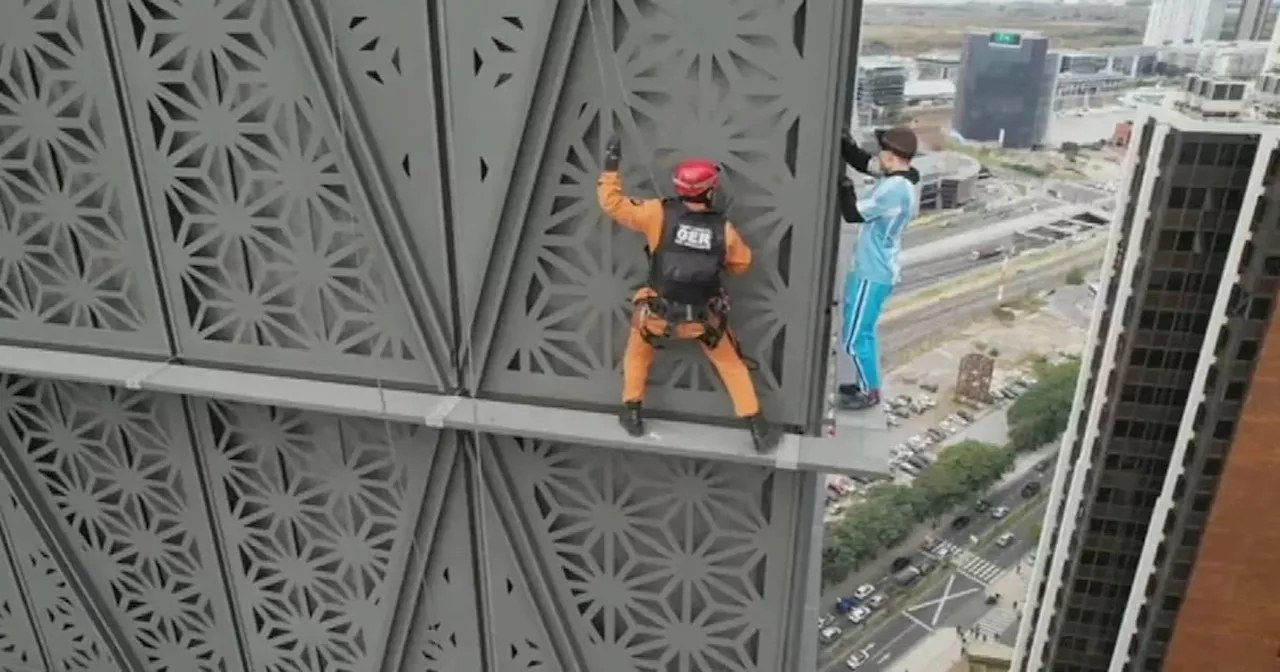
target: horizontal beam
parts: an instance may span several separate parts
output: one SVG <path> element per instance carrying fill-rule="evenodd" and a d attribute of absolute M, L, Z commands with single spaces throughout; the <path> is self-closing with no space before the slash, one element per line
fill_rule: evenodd
<path fill-rule="evenodd" d="M 202 397 L 417 424 L 437 429 L 490 433 L 680 457 L 725 461 L 782 469 L 866 475 L 887 475 L 891 437 L 881 424 L 852 421 L 840 422 L 835 437 L 808 437 L 787 433 L 774 453 L 760 455 L 753 450 L 746 428 L 661 420 L 648 421 L 648 434 L 634 438 L 622 431 L 612 414 L 390 389 L 369 385 L 349 384 L 118 357 L 0 345 L 0 372 L 39 378 L 124 387 L 128 389 Z"/>

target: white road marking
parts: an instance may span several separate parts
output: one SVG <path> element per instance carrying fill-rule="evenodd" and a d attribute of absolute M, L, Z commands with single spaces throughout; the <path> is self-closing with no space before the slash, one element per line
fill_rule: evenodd
<path fill-rule="evenodd" d="M 934 628 L 924 622 L 907 611 L 902 611 L 902 615 L 906 617 L 913 622 L 931 633 L 935 632 Z"/>
<path fill-rule="evenodd" d="M 936 627 L 941 616 L 942 610 L 951 594 L 951 590 L 955 582 L 955 574 L 951 574 L 948 578 L 942 594 L 937 603 L 934 613 L 930 622 L 931 626 Z"/>

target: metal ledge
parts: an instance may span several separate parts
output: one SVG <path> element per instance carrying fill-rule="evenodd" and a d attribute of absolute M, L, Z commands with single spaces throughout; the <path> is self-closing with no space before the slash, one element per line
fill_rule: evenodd
<path fill-rule="evenodd" d="M 0 371 L 30 377 L 116 386 L 132 389 L 303 409 L 312 411 L 420 424 L 431 428 L 491 433 L 683 457 L 743 463 L 780 469 L 872 475 L 888 474 L 890 437 L 879 414 L 852 414 L 839 418 L 835 437 L 785 436 L 774 454 L 760 455 L 753 450 L 746 430 L 686 422 L 651 420 L 647 436 L 633 438 L 621 430 L 612 414 L 379 388 L 375 386 L 337 383 L 107 356 L 72 353 L 35 348 L 0 346 Z"/>

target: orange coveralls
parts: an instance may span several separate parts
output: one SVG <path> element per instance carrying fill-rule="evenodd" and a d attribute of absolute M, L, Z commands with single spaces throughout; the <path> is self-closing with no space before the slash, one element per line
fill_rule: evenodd
<path fill-rule="evenodd" d="M 632 325 L 624 354 L 622 397 L 623 403 L 643 401 L 648 377 L 655 354 L 653 346 L 642 336 L 640 329 L 645 328 L 651 336 L 662 336 L 667 320 L 651 315 L 641 323 L 643 300 L 655 297 L 656 293 L 649 287 L 641 287 L 633 297 Z M 623 194 L 621 179 L 616 171 L 602 173 L 597 185 L 597 197 L 602 210 L 620 225 L 643 234 L 649 249 L 656 250 L 661 240 L 663 225 L 663 205 L 660 199 L 634 200 Z M 720 376 L 730 396 L 737 416 L 748 417 L 758 414 L 759 404 L 749 372 L 733 343 L 733 339 L 725 335 L 713 349 L 699 343 Z M 732 275 L 742 275 L 750 268 L 752 253 L 732 224 L 726 223 L 725 267 Z M 704 333 L 703 324 L 693 322 L 676 325 L 672 337 L 680 339 L 697 339 Z"/>

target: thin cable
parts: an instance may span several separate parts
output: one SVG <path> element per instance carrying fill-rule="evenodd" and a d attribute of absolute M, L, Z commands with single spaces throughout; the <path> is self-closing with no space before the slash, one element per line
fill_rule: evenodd
<path fill-rule="evenodd" d="M 589 30 L 594 48 L 594 54 L 602 87 L 602 93 L 606 93 L 609 87 L 604 60 L 604 47 L 596 26 L 596 13 L 593 8 L 595 0 L 585 0 Z M 624 75 L 617 54 L 613 49 L 609 48 L 608 52 L 612 61 L 614 73 L 620 92 L 622 105 L 626 110 L 631 110 L 631 99 Z M 652 189 L 659 195 L 663 194 L 651 161 L 644 162 L 652 184 Z M 612 114 L 609 125 L 612 126 Z M 636 125 L 638 131 L 640 126 Z M 605 26 L 601 25 L 600 30 Z"/>

